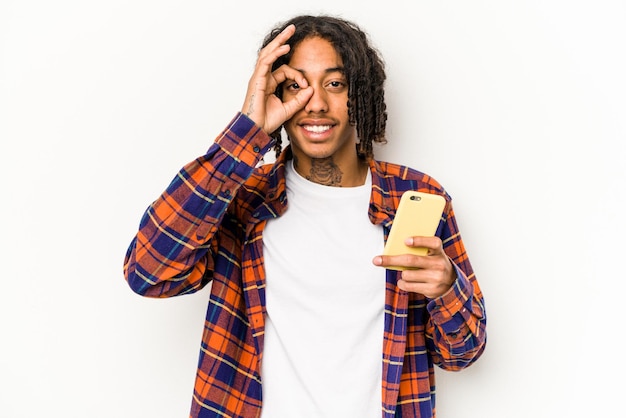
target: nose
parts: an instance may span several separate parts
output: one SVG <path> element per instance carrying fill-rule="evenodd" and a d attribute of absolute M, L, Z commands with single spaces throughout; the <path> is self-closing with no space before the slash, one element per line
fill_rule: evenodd
<path fill-rule="evenodd" d="M 313 94 L 305 106 L 305 111 L 308 113 L 324 113 L 328 111 L 328 107 L 327 94 L 323 88 L 319 87 L 314 87 L 314 91 Z"/>

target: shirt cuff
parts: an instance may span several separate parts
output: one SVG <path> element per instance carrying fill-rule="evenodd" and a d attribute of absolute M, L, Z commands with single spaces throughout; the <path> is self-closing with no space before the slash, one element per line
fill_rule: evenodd
<path fill-rule="evenodd" d="M 446 335 L 453 339 L 457 337 L 466 321 L 466 319 L 472 310 L 473 286 L 466 276 L 457 266 L 453 264 L 456 271 L 457 277 L 451 288 L 441 296 L 432 300 L 427 304 L 427 308 L 434 323 L 442 328 Z"/>
<path fill-rule="evenodd" d="M 248 117 L 239 111 L 215 141 L 225 152 L 226 152 L 236 159 L 243 162 L 250 167 L 254 167 L 260 160 L 274 145 L 275 141 Z"/>

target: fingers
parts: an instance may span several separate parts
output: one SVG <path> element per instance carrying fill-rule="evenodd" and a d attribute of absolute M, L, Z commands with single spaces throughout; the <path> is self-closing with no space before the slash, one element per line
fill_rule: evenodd
<path fill-rule="evenodd" d="M 275 61 L 280 57 L 288 53 L 290 49 L 290 46 L 284 43 L 295 33 L 295 27 L 292 23 L 280 33 L 259 52 L 255 69 L 251 82 L 258 77 L 267 77 L 274 82 L 267 91 L 272 94 L 277 85 L 284 81 L 286 78 L 285 70 L 271 75 L 271 68 Z M 303 78 L 301 74 L 299 74 L 299 78 Z"/>
<path fill-rule="evenodd" d="M 404 254 L 400 255 L 392 255 L 394 256 L 384 255 L 376 256 L 373 260 L 373 264 L 382 267 L 404 270 L 411 269 L 421 269 L 428 268 L 430 264 L 429 256 L 421 256 L 410 254 Z"/>
<path fill-rule="evenodd" d="M 267 84 L 266 92 L 253 92 L 249 95 L 250 99 L 250 113 L 246 114 L 252 119 L 268 133 L 273 132 L 305 106 L 313 94 L 313 88 L 309 86 L 302 73 L 286 65 L 283 65 L 269 76 Z M 284 102 L 274 94 L 277 86 L 284 82 L 289 83 L 293 82 L 298 83 L 299 88 L 297 93 Z"/>
<path fill-rule="evenodd" d="M 411 270 L 403 270 L 397 284 L 399 288 L 408 292 L 420 293 L 429 298 L 436 298 L 446 293 L 455 281 L 455 272 L 449 259 L 444 256 L 437 256 L 433 257 L 422 257 L 433 261 L 428 267 Z"/>
<path fill-rule="evenodd" d="M 287 65 L 282 65 L 272 73 L 272 77 L 276 84 L 276 86 L 282 83 L 287 80 L 291 80 L 295 81 L 299 85 L 301 89 L 307 88 L 308 84 L 307 80 L 301 72 Z"/>
<path fill-rule="evenodd" d="M 403 269 L 400 274 L 397 286 L 402 290 L 409 292 L 419 293 L 429 298 L 439 297 L 449 290 L 454 282 L 454 270 L 450 261 L 447 256 L 443 255 L 432 256 L 400 255 L 398 256 L 378 256 L 374 258 L 373 263 L 378 266 L 387 267 L 399 266 Z"/>
<path fill-rule="evenodd" d="M 289 52 L 291 46 L 284 44 L 295 32 L 295 25 L 289 25 L 261 50 L 258 57 L 254 73 L 249 81 L 245 100 L 241 111 L 252 119 L 259 126 L 269 133 L 273 132 L 298 111 L 304 107 L 313 93 L 302 73 L 286 65 L 281 66 L 272 73 L 271 69 L 277 59 Z M 288 80 L 294 80 L 300 87 L 299 92 L 284 104 L 274 93 L 279 85 Z"/>
<path fill-rule="evenodd" d="M 424 256 L 415 254 L 385 255 L 377 256 L 374 260 L 374 264 L 383 267 L 402 267 L 410 269 L 423 268 L 427 267 L 429 262 L 427 257 L 432 256 L 441 255 L 445 256 L 443 249 L 442 242 L 439 237 L 424 237 L 417 236 L 413 237 L 408 237 L 405 241 L 405 246 L 417 248 L 423 248 L 428 249 Z"/>
<path fill-rule="evenodd" d="M 442 243 L 438 237 L 409 237 L 405 243 L 412 247 L 423 247 L 428 248 L 428 254 L 423 256 L 412 254 L 406 254 L 390 256 L 386 255 L 376 256 L 373 260 L 373 264 L 378 266 L 402 270 L 397 284 L 399 288 L 408 292 L 420 293 L 429 298 L 435 298 L 445 293 L 450 287 L 454 281 L 454 269 L 450 260 L 443 250 Z"/>
<path fill-rule="evenodd" d="M 288 52 L 290 47 L 284 43 L 292 36 L 295 31 L 295 25 L 289 25 L 270 42 L 259 52 L 254 71 L 249 81 L 245 99 L 242 108 L 242 112 L 252 119 L 256 123 L 263 128 L 265 124 L 266 102 L 266 96 L 273 94 L 278 84 L 275 80 L 271 72 L 271 68 L 276 59 Z"/>
<path fill-rule="evenodd" d="M 270 72 L 272 64 L 281 56 L 286 54 L 290 50 L 290 46 L 284 43 L 295 33 L 295 25 L 289 25 L 261 50 L 259 52 L 253 77 L 257 75 L 266 75 Z"/>
<path fill-rule="evenodd" d="M 284 116 L 285 120 L 290 119 L 294 115 L 300 110 L 305 107 L 308 102 L 314 93 L 313 88 L 308 86 L 304 88 L 303 84 L 307 85 L 305 80 L 299 83 L 301 87 L 297 94 L 291 98 L 281 103 L 284 110 Z"/>
<path fill-rule="evenodd" d="M 279 49 L 286 47 L 288 51 L 289 46 L 284 44 L 295 32 L 295 25 L 291 24 L 282 31 L 259 52 L 259 60 L 260 60 L 268 55 L 272 55 L 277 48 Z M 276 59 L 280 55 L 276 56 L 272 62 Z"/>
<path fill-rule="evenodd" d="M 412 237 L 408 237 L 405 241 L 405 244 L 410 247 L 415 247 L 428 248 L 428 255 L 433 255 L 443 253 L 443 247 L 441 239 L 438 237 L 431 237 L 416 236 Z"/>

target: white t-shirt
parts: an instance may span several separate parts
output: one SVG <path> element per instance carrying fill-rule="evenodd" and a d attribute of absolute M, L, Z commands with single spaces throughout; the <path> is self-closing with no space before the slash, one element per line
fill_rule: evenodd
<path fill-rule="evenodd" d="M 381 414 L 382 358 L 385 282 L 385 270 L 372 264 L 372 258 L 383 250 L 383 228 L 370 223 L 368 212 L 371 190 L 371 176 L 369 172 L 364 186 L 345 188 L 324 186 L 306 180 L 297 173 L 289 160 L 286 177 L 288 209 L 280 218 L 269 220 L 263 234 L 265 267 L 267 279 L 266 298 L 267 313 L 261 374 L 263 389 L 262 418 L 314 418 L 337 417 L 379 418 Z"/>

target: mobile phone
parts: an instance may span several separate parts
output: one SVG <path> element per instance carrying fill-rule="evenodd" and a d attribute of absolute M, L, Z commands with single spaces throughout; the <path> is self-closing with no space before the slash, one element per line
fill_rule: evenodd
<path fill-rule="evenodd" d="M 405 191 L 401 197 L 391 228 L 387 241 L 384 248 L 383 255 L 399 255 L 404 254 L 427 255 L 428 248 L 418 247 L 408 247 L 404 242 L 406 238 L 414 236 L 434 236 L 440 222 L 446 202 L 445 198 L 440 195 L 429 193 L 413 191 Z M 395 266 L 391 266 L 387 269 L 400 270 L 406 269 L 403 267 Z"/>

